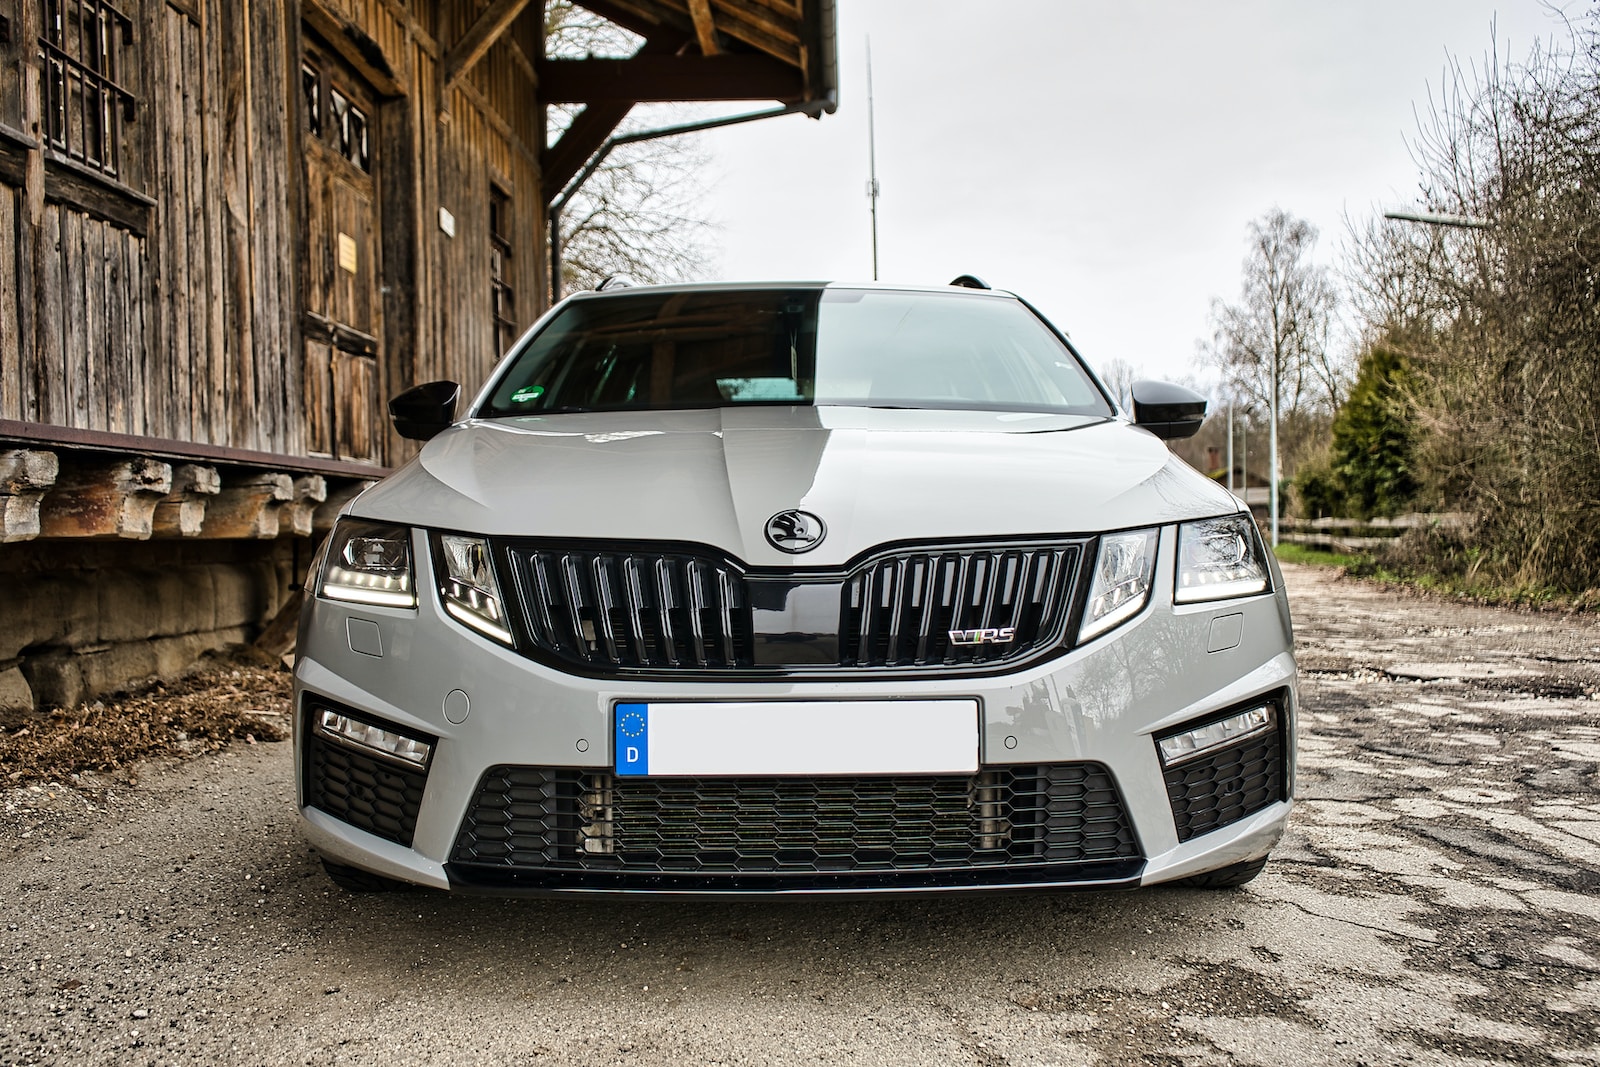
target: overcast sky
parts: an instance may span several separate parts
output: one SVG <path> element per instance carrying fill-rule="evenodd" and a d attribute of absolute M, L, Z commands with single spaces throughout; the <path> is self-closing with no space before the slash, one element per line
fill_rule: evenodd
<path fill-rule="evenodd" d="M 1206 334 L 1211 299 L 1237 297 L 1248 223 L 1276 205 L 1308 219 L 1320 229 L 1319 259 L 1334 261 L 1345 217 L 1414 201 L 1417 180 L 1406 142 L 1450 55 L 1482 60 L 1495 24 L 1503 52 L 1522 57 L 1535 40 L 1565 31 L 1540 0 L 1213 0 L 982 0 L 839 0 L 841 105 L 818 122 L 791 116 L 705 134 L 715 183 L 703 206 L 717 224 L 715 277 L 732 279 L 870 279 L 865 45 L 870 34 L 876 109 L 881 278 L 938 285 L 968 271 L 1029 298 L 1068 333 L 1095 366 L 1123 359 L 1155 377 L 1201 376 L 1195 342 Z"/>

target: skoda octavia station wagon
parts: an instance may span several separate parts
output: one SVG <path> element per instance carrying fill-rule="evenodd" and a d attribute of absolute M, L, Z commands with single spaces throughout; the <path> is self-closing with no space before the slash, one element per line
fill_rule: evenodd
<path fill-rule="evenodd" d="M 1194 433 L 1206 402 L 1178 386 L 1138 382 L 1125 415 L 1064 337 L 1024 301 L 966 278 L 962 287 L 809 284 L 634 286 L 571 296 L 539 320 L 460 411 L 455 383 L 421 384 L 390 403 L 400 433 L 427 441 L 417 457 L 355 500 L 325 543 L 309 585 L 294 676 L 298 799 L 305 832 L 339 885 L 362 890 L 402 883 L 489 893 L 849 894 L 1241 884 L 1259 872 L 1289 816 L 1295 767 L 1296 678 L 1287 601 L 1275 563 L 1236 498 L 1171 455 L 1163 439 Z"/>

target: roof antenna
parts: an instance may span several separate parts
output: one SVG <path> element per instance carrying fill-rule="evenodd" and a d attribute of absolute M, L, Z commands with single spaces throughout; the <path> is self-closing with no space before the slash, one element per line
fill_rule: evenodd
<path fill-rule="evenodd" d="M 880 194 L 879 184 L 876 177 L 875 158 L 875 130 L 870 47 L 870 34 L 866 40 L 866 68 L 869 117 L 869 180 L 867 184 L 867 192 L 869 199 L 871 218 L 873 281 L 879 280 L 877 213 L 877 201 Z"/>

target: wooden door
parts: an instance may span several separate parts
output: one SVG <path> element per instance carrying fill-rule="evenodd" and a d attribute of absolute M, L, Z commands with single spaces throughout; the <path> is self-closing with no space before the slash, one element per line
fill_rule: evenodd
<path fill-rule="evenodd" d="M 380 281 L 382 276 L 377 175 L 376 98 L 370 88 L 308 30 L 300 74 L 300 103 L 305 181 L 303 330 L 306 350 L 307 444 L 311 453 L 360 462 L 383 463 Z"/>

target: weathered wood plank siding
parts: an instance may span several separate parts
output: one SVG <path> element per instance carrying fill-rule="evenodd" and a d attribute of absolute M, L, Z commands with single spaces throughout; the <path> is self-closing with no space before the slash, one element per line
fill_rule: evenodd
<path fill-rule="evenodd" d="M 443 98 L 439 81 L 440 57 L 472 24 L 490 0 L 124 0 L 134 22 L 127 80 L 137 96 L 118 167 L 99 173 L 35 141 L 43 110 L 38 52 L 24 43 L 42 33 L 39 0 L 17 0 L 10 57 L 0 67 L 0 418 L 301 456 L 339 450 L 335 432 L 353 435 L 348 454 L 390 464 L 408 454 L 374 401 L 421 381 L 444 377 L 475 385 L 498 359 L 490 279 L 489 205 L 491 187 L 509 200 L 515 319 L 524 326 L 543 309 L 545 215 L 539 191 L 540 114 L 532 53 L 539 46 L 538 4 Z M 359 265 L 379 277 L 341 272 L 330 249 L 306 247 L 308 205 L 349 192 L 310 185 L 304 159 L 303 43 L 315 36 L 330 41 L 369 84 L 374 153 L 372 232 L 357 211 L 353 237 L 372 246 Z M 326 342 L 304 337 L 303 315 L 328 313 L 324 298 L 336 288 L 379 347 L 354 362 Z M 455 217 L 454 237 L 440 228 L 441 207 Z"/>
<path fill-rule="evenodd" d="M 17 224 L 19 194 L 11 188 L 0 187 L 0 418 L 17 420 L 22 418 L 20 387 L 20 329 L 17 285 L 19 248 Z"/>

